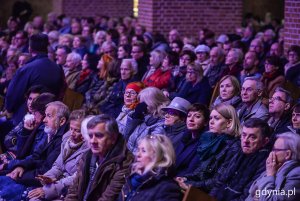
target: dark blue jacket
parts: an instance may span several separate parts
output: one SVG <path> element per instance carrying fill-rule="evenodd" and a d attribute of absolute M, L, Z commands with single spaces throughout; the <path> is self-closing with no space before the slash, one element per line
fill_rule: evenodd
<path fill-rule="evenodd" d="M 15 125 L 21 121 L 25 114 L 25 94 L 29 88 L 35 85 L 42 85 L 46 87 L 53 93 L 56 95 L 58 95 L 63 85 L 63 70 L 56 64 L 49 59 L 46 54 L 39 54 L 31 59 L 30 61 L 21 68 L 19 68 L 9 84 L 5 100 L 5 107 L 7 111 L 14 114 L 13 118 Z"/>
<path fill-rule="evenodd" d="M 208 105 L 211 97 L 212 90 L 206 77 L 203 77 L 201 81 L 199 82 L 194 86 L 193 85 L 191 82 L 187 82 L 186 79 L 182 80 L 177 89 L 176 92 L 171 92 L 170 95 L 170 99 L 172 99 L 176 97 L 180 97 L 185 99 L 189 101 L 192 104 L 197 103 L 201 103 L 207 105 Z"/>
<path fill-rule="evenodd" d="M 65 125 L 61 126 L 57 133 L 56 133 L 51 141 L 48 144 L 46 140 L 44 146 L 40 146 L 38 150 L 37 150 L 31 155 L 27 157 L 23 160 L 20 160 L 20 162 L 15 164 L 14 168 L 19 167 L 23 167 L 25 170 L 24 174 L 18 179 L 16 181 L 21 184 L 28 186 L 39 186 L 41 185 L 39 181 L 34 178 L 38 175 L 43 174 L 49 170 L 50 170 L 53 164 L 57 158 L 60 153 L 61 149 L 62 138 L 68 127 L 65 123 Z"/>
<path fill-rule="evenodd" d="M 198 147 L 202 144 L 206 144 L 210 142 L 215 136 L 206 134 L 208 132 L 201 133 L 197 136 L 199 137 L 193 139 L 191 134 L 190 131 L 186 131 L 177 146 L 175 150 L 176 156 L 176 163 L 175 167 L 177 176 L 183 176 L 194 171 L 198 165 L 199 159 L 197 152 Z"/>
<path fill-rule="evenodd" d="M 154 200 L 161 201 L 180 201 L 182 198 L 182 194 L 180 190 L 180 188 L 171 176 L 167 175 L 167 173 L 160 173 L 156 175 L 154 174 L 150 176 L 133 190 L 131 182 L 131 179 L 130 179 L 133 175 L 129 178 L 127 180 L 125 184 L 119 197 L 118 201 L 156 201 Z"/>

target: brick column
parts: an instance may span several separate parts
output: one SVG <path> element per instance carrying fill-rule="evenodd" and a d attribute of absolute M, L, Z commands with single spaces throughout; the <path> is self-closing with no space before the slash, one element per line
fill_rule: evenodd
<path fill-rule="evenodd" d="M 300 1 L 290 0 L 285 0 L 285 6 L 284 21 L 285 19 L 284 28 L 284 42 L 285 50 L 286 50 L 292 45 L 300 45 Z"/>
<path fill-rule="evenodd" d="M 209 28 L 215 31 L 217 34 L 222 33 L 233 33 L 236 27 L 241 25 L 242 17 L 242 11 L 243 1 L 239 0 L 163 0 L 139 0 L 139 22 L 149 31 L 153 32 L 158 31 L 167 35 L 168 31 L 176 27 L 183 36 L 197 36 L 200 28 Z"/>
<path fill-rule="evenodd" d="M 110 17 L 117 17 L 132 16 L 133 14 L 133 0 L 90 0 L 86 1 L 80 0 L 63 0 L 62 8 L 63 14 L 64 12 L 67 16 L 76 17 L 89 16 L 102 15 L 106 15 Z"/>

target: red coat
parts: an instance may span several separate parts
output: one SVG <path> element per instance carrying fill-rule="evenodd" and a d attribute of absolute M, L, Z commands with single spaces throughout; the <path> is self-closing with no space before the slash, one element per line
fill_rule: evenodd
<path fill-rule="evenodd" d="M 160 89 L 167 88 L 170 80 L 171 78 L 171 70 L 163 71 L 159 68 L 155 71 L 155 72 L 143 81 L 146 86 L 150 86 L 159 88 Z"/>

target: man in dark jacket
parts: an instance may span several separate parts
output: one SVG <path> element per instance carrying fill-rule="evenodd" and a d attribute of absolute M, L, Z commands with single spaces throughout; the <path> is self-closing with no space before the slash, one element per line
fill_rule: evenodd
<path fill-rule="evenodd" d="M 250 187 L 253 182 L 265 169 L 265 161 L 269 154 L 269 150 L 267 149 L 271 133 L 268 124 L 264 121 L 260 119 L 256 118 L 248 119 L 244 124 L 243 129 L 241 137 L 241 148 L 225 167 L 223 166 L 219 168 L 218 173 L 218 178 L 216 183 L 210 193 L 214 197 L 219 201 L 223 201 L 244 200 L 248 196 L 248 192 Z"/>
<path fill-rule="evenodd" d="M 34 186 L 41 186 L 40 182 L 36 178 L 36 176 L 43 174 L 50 169 L 60 153 L 63 134 L 67 131 L 67 124 L 66 124 L 69 114 L 69 110 L 67 106 L 61 102 L 56 101 L 48 104 L 45 113 L 45 117 L 44 121 L 45 125 L 44 131 L 47 135 L 47 140 L 45 140 L 44 146 L 41 146 L 37 149 L 30 155 L 14 164 L 15 165 L 11 168 L 15 169 L 6 176 L 8 177 L 0 177 L 0 196 L 5 199 L 10 200 L 21 200 L 19 196 L 22 195 L 22 191 L 24 191 L 25 187 Z"/>
<path fill-rule="evenodd" d="M 96 200 L 113 201 L 117 198 L 125 182 L 125 178 L 130 172 L 130 166 L 133 158 L 126 146 L 126 143 L 119 133 L 117 123 L 114 118 L 113 118 L 108 115 L 100 115 L 93 118 L 88 122 L 87 126 L 91 150 L 84 154 L 79 164 L 78 174 L 74 180 L 74 184 L 69 188 L 67 196 L 64 200 L 69 201 L 92 201 Z"/>
<path fill-rule="evenodd" d="M 14 126 L 21 121 L 25 114 L 25 93 L 31 86 L 36 85 L 42 85 L 48 88 L 53 94 L 58 95 L 63 85 L 63 73 L 62 69 L 48 58 L 47 56 L 48 36 L 44 34 L 36 34 L 30 37 L 29 46 L 29 50 L 33 58 L 28 62 L 23 67 L 18 69 L 15 75 L 11 81 L 8 87 L 6 96 L 5 101 L 5 108 L 7 112 L 13 114 L 13 120 Z"/>
<path fill-rule="evenodd" d="M 137 62 L 138 66 L 138 71 L 136 75 L 135 76 L 136 80 L 141 81 L 143 76 L 146 72 L 147 71 L 147 67 L 149 64 L 149 57 L 147 54 L 145 46 L 143 42 L 139 41 L 137 41 L 137 42 L 133 44 L 131 54 L 132 58 Z"/>

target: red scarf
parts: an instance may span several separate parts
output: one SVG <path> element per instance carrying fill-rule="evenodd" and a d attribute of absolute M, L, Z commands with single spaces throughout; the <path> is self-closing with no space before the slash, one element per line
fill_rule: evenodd
<path fill-rule="evenodd" d="M 87 68 L 81 71 L 80 76 L 77 82 L 77 85 L 81 84 L 92 72 L 93 71 Z"/>

